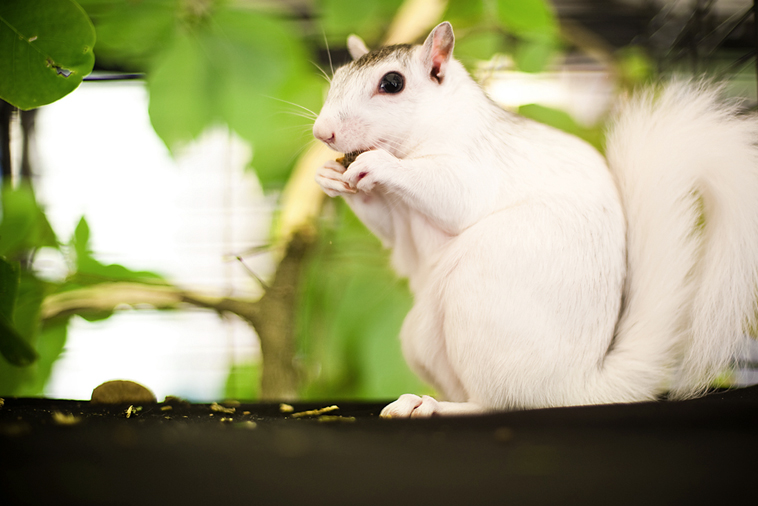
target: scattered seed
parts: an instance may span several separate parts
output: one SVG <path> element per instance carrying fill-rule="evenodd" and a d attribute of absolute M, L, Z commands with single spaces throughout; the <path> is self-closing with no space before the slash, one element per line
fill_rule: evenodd
<path fill-rule="evenodd" d="M 315 416 L 319 416 L 326 413 L 338 410 L 339 406 L 334 405 L 323 408 L 295 413 L 291 415 L 294 418 L 308 417 Z"/>
<path fill-rule="evenodd" d="M 210 407 L 211 410 L 216 412 L 220 412 L 230 414 L 235 413 L 236 409 L 237 408 L 231 407 L 227 408 L 219 404 L 214 402 Z"/>
<path fill-rule="evenodd" d="M 51 414 L 54 422 L 59 425 L 74 425 L 80 422 L 82 420 L 71 413 L 64 413 L 56 411 L 52 411 Z"/>
<path fill-rule="evenodd" d="M 356 421 L 356 417 L 349 417 L 330 415 L 323 415 L 316 418 L 320 422 L 328 423 L 341 422 L 346 422 L 351 423 Z"/>

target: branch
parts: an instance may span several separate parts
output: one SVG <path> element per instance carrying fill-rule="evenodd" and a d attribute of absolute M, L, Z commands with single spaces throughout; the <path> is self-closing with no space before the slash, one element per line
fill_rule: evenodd
<path fill-rule="evenodd" d="M 215 310 L 220 313 L 231 312 L 254 324 L 257 315 L 256 306 L 258 301 L 247 299 L 217 297 L 197 292 L 183 290 L 171 285 L 157 285 L 128 282 L 114 282 L 99 284 L 87 287 L 54 294 L 47 297 L 43 300 L 41 315 L 43 321 L 75 314 L 115 311 L 121 306 L 136 306 L 147 305 L 157 309 L 179 309 L 184 303 Z"/>
<path fill-rule="evenodd" d="M 44 299 L 41 312 L 42 321 L 78 314 L 112 312 L 125 305 L 138 307 L 146 305 L 161 310 L 178 309 L 187 304 L 212 309 L 220 313 L 232 313 L 249 322 L 259 336 L 263 358 L 260 395 L 261 399 L 290 400 L 296 398 L 298 387 L 298 375 L 294 363 L 296 348 L 294 333 L 295 311 L 304 259 L 316 239 L 314 234 L 297 232 L 291 237 L 284 256 L 277 268 L 273 281 L 261 298 L 256 300 L 227 297 L 216 297 L 197 292 L 182 290 L 174 286 L 119 282 L 105 283 L 55 294 Z"/>

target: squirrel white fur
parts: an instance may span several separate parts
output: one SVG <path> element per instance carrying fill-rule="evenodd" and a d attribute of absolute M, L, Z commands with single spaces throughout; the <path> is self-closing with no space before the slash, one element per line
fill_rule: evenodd
<path fill-rule="evenodd" d="M 680 82 L 643 92 L 622 105 L 607 138 L 607 160 L 581 139 L 504 111 L 492 102 L 453 56 L 454 36 L 450 23 L 439 24 L 421 46 L 397 45 L 370 52 L 359 38 L 351 36 L 347 43 L 354 60 L 335 73 L 327 99 L 313 128 L 314 135 L 336 151 L 361 153 L 347 169 L 332 160 L 319 169 L 315 180 L 329 196 L 343 196 L 360 219 L 393 251 L 392 262 L 399 275 L 407 276 L 416 303 L 404 321 L 400 337 L 404 354 L 411 367 L 445 398 L 445 402 L 406 393 L 383 410 L 382 416 L 401 417 L 478 413 L 482 411 L 651 400 L 667 391 L 674 399 L 700 395 L 725 370 L 754 318 L 758 270 L 758 122 L 718 100 L 718 87 Z"/>

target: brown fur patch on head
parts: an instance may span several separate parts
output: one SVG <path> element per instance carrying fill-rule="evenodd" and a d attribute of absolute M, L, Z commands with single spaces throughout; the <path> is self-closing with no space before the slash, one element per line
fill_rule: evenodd
<path fill-rule="evenodd" d="M 413 46 L 410 44 L 399 44 L 382 47 L 365 54 L 353 62 L 353 65 L 357 68 L 367 67 L 378 63 L 391 56 L 401 57 L 405 58 L 409 57 Z"/>

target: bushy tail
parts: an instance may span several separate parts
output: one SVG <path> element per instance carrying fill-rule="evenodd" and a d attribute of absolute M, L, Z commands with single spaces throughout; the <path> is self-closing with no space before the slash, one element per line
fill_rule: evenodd
<path fill-rule="evenodd" d="M 623 106 L 608 139 L 607 153 L 610 167 L 616 178 L 627 215 L 628 231 L 628 271 L 624 306 L 613 347 L 607 355 L 603 370 L 604 380 L 623 388 L 630 399 L 649 398 L 667 388 L 678 398 L 701 394 L 728 365 L 754 318 L 758 280 L 758 117 L 740 115 L 736 107 L 719 100 L 720 89 L 704 84 L 677 82 L 636 96 Z"/>

